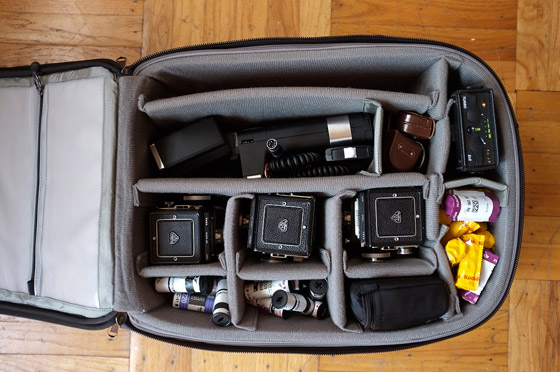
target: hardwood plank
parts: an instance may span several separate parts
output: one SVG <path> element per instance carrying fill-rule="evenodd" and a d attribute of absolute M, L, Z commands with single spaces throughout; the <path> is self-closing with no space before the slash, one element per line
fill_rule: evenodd
<path fill-rule="evenodd" d="M 552 186 L 560 184 L 560 167 L 557 166 L 560 164 L 560 154 L 540 153 L 523 153 L 524 160 L 525 176 L 525 184 L 534 184 Z"/>
<path fill-rule="evenodd" d="M 142 55 L 145 56 L 159 51 L 168 49 L 172 47 L 172 37 L 174 14 L 174 2 L 167 0 L 145 0 L 144 5 L 143 36 L 142 41 Z"/>
<path fill-rule="evenodd" d="M 511 372 L 522 371 L 560 371 L 560 349 L 557 344 L 560 338 L 560 282 L 556 281 L 549 282 L 545 281 L 515 280 L 510 293 L 510 323 L 511 331 L 509 337 L 510 348 L 509 359 L 509 364 Z"/>
<path fill-rule="evenodd" d="M 265 372 L 277 372 L 286 371 L 286 366 L 288 358 L 288 354 L 260 354 L 256 355 L 254 371 Z M 243 372 L 238 370 L 237 370 L 237 372 Z"/>
<path fill-rule="evenodd" d="M 48 14 L 81 14 L 104 15 L 142 15 L 143 11 L 143 3 L 136 0 L 106 0 L 88 1 L 62 0 L 43 2 L 40 4 L 35 0 L 20 0 L 16 1 L 4 0 L 0 0 L 0 11 L 33 13 Z"/>
<path fill-rule="evenodd" d="M 121 15 L 74 15 L 31 13 L 21 13 L 0 11 L 0 35 L 0 42 L 21 44 L 19 43 L 59 44 L 81 46 L 117 46 L 140 47 L 142 36 L 142 15 L 125 16 Z"/>
<path fill-rule="evenodd" d="M 560 185 L 548 185 L 544 188 L 538 184 L 527 184 L 525 188 L 525 216 L 548 217 L 556 217 L 560 216 Z"/>
<path fill-rule="evenodd" d="M 286 372 L 316 372 L 319 368 L 319 356 L 315 355 L 308 355 L 290 354 L 287 358 L 287 365 L 285 369 Z"/>
<path fill-rule="evenodd" d="M 519 129 L 523 152 L 527 153 L 531 152 L 536 153 L 547 153 L 556 154 L 560 153 L 560 146 L 558 146 L 558 138 L 560 138 L 560 122 L 519 121 Z"/>
<path fill-rule="evenodd" d="M 128 359 L 124 358 L 72 356 L 64 355 L 50 355 L 47 357 L 39 355 L 27 355 L 15 354 L 4 355 L 0 354 L 0 367 L 1 371 L 20 372 L 36 371 L 47 372 L 73 372 L 77 371 L 86 372 L 128 372 Z"/>
<path fill-rule="evenodd" d="M 515 92 L 516 86 L 516 62 L 512 61 L 501 61 L 486 61 L 489 65 L 496 73 L 504 85 L 507 92 Z"/>
<path fill-rule="evenodd" d="M 257 371 L 256 366 L 257 354 L 248 354 L 226 353 L 222 353 L 222 366 L 220 371 L 227 372 Z"/>
<path fill-rule="evenodd" d="M 452 0 L 432 0 L 428 1 L 406 0 L 400 0 L 398 4 L 381 0 L 334 0 L 333 5 L 333 23 L 342 23 L 367 22 L 373 25 L 408 26 L 416 26 L 423 27 L 428 26 L 458 28 L 505 29 L 516 30 L 517 8 L 517 0 L 508 0 L 497 2 L 489 6 L 485 0 L 476 0 L 467 2 L 460 2 Z"/>
<path fill-rule="evenodd" d="M 191 349 L 191 372 L 209 372 L 222 371 L 223 365 L 222 361 L 223 357 L 226 353 L 215 352 L 195 349 Z"/>
<path fill-rule="evenodd" d="M 455 371 L 477 371 L 481 370 L 506 371 L 508 367 L 508 314 L 509 301 L 506 301 L 494 317 L 481 327 L 466 334 L 448 340 L 417 348 L 380 354 L 366 354 L 331 356 L 320 356 L 320 371 L 364 371 L 381 370 L 385 372 L 398 371 L 444 371 L 448 372 Z"/>
<path fill-rule="evenodd" d="M 560 119 L 560 107 L 558 103 L 560 99 L 560 92 L 545 92 L 523 91 L 518 91 L 517 94 L 517 117 L 519 121 L 539 121 L 558 122 Z"/>
<path fill-rule="evenodd" d="M 329 36 L 331 33 L 331 0 L 307 0 L 300 2 L 299 36 L 305 37 L 320 36 Z"/>
<path fill-rule="evenodd" d="M 132 333 L 130 340 L 130 372 L 150 372 L 165 371 L 169 372 L 180 371 L 190 371 L 191 361 L 191 349 L 161 342 L 147 338 L 138 334 Z"/>
<path fill-rule="evenodd" d="M 91 331 L 83 330 L 30 320 L 13 321 L 0 319 L 0 329 L 2 333 L 0 340 L 0 353 L 5 354 L 38 355 L 48 355 L 97 356 L 124 358 L 129 358 L 129 347 L 130 333 L 122 328 L 117 338 L 112 339 L 108 337 L 107 330 Z"/>
<path fill-rule="evenodd" d="M 518 16 L 517 89 L 522 90 L 560 90 L 560 39 L 559 35 L 560 29 L 560 2 L 553 0 L 519 0 L 518 9 Z"/>
<path fill-rule="evenodd" d="M 28 44 L 16 44 L 0 43 L 0 67 L 6 67 L 30 65 L 34 60 L 42 64 L 47 63 L 74 61 L 99 58 L 106 58 L 115 60 L 121 56 L 125 56 L 129 64 L 140 58 L 140 48 L 125 47 L 119 46 L 106 47 L 102 46 L 70 46 L 50 45 Z"/>
<path fill-rule="evenodd" d="M 560 221 L 557 217 L 542 217 L 526 216 L 524 220 L 524 227 L 522 245 L 518 266 L 516 273 L 516 278 L 522 279 L 541 280 L 560 280 Z"/>
<path fill-rule="evenodd" d="M 406 26 L 378 25 L 368 20 L 368 14 L 352 23 L 343 24 L 335 22 L 335 15 L 333 12 L 333 23 L 331 29 L 332 35 L 371 34 L 378 34 L 394 36 L 432 39 L 450 43 L 461 47 L 467 49 L 486 61 L 515 61 L 516 51 L 516 32 L 513 30 L 499 30 L 476 28 L 463 29 L 459 28 L 425 26 L 427 27 L 415 26 Z"/>
<path fill-rule="evenodd" d="M 254 0 L 247 1 L 239 0 L 226 1 L 218 0 L 192 0 L 171 2 L 159 0 L 150 0 L 145 3 L 144 38 L 143 54 L 147 54 L 172 47 L 230 40 L 264 37 L 289 36 L 321 36 L 330 34 L 330 0 L 313 0 L 301 2 L 296 0 L 270 0 L 266 1 Z"/>

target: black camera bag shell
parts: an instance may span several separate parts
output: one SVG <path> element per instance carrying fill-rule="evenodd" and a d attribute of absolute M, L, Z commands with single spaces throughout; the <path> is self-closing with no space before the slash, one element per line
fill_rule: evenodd
<path fill-rule="evenodd" d="M 128 66 L 104 59 L 0 69 L 0 158 L 4 169 L 0 184 L 0 260 L 4 276 L 0 276 L 0 313 L 19 316 L 88 329 L 123 327 L 150 337 L 185 346 L 220 351 L 323 353 L 327 354 L 382 351 L 418 346 L 462 334 L 484 324 L 501 306 L 510 290 L 519 256 L 523 224 L 524 178 L 519 132 L 512 105 L 499 78 L 485 62 L 462 48 L 434 41 L 378 36 L 350 36 L 346 37 L 257 39 L 178 48 L 146 57 Z M 148 145 L 159 134 L 208 116 L 239 118 L 248 123 L 369 112 L 381 123 L 383 112 L 412 111 L 435 118 L 436 130 L 427 147 L 429 158 L 424 172 L 382 173 L 381 134 L 375 136 L 373 163 L 367 171 L 349 176 L 290 179 L 243 179 L 161 178 Z M 426 240 L 415 257 L 375 264 L 356 260 L 347 253 L 342 238 L 342 203 L 364 189 L 422 187 L 426 213 Z M 476 306 L 460 301 L 444 250 L 439 241 L 447 229 L 439 224 L 438 211 L 446 188 L 463 186 L 490 188 L 500 200 L 501 212 L 493 231 L 500 260 Z M 313 194 L 323 199 L 320 235 L 312 258 L 303 263 L 269 266 L 253 260 L 242 245 L 237 227 L 241 206 L 260 194 Z M 150 266 L 147 215 L 155 206 L 154 201 L 170 195 L 213 194 L 228 197 L 224 230 L 224 251 L 218 262 L 196 265 Z M 348 310 L 347 283 L 362 279 L 400 278 L 410 276 L 437 277 L 445 283 L 449 305 L 437 321 L 395 331 L 366 331 Z M 453 90 L 484 86 L 493 90 L 501 161 L 498 169 L 479 175 L 454 178 L 446 173 L 451 144 L 450 99 Z M 327 279 L 330 318 L 322 321 L 297 316 L 287 320 L 260 314 L 244 302 L 243 285 L 246 280 Z M 162 276 L 194 276 L 198 275 L 227 276 L 232 325 L 224 328 L 214 326 L 207 314 L 173 310 L 169 297 L 154 291 L 154 278 Z"/>

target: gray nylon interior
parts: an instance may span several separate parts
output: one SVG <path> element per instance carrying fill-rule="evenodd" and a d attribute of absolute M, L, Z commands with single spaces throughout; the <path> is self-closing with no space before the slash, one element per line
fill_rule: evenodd
<path fill-rule="evenodd" d="M 44 87 L 42 99 L 41 133 L 39 137 L 39 92 L 34 88 L 7 88 L 0 91 L 10 94 L 2 103 L 13 104 L 13 108 L 0 106 L 3 115 L 21 127 L 8 126 L 5 138 L 17 139 L 24 135 L 29 143 L 14 143 L 22 147 L 2 158 L 16 159 L 12 166 L 18 167 L 10 188 L 2 186 L 2 198 L 12 198 L 24 203 L 23 212 L 5 215 L 2 210 L 2 219 L 15 217 L 20 226 L 9 233 L 28 247 L 21 247 L 22 255 L 2 252 L 2 261 L 15 266 L 5 272 L 18 280 L 17 286 L 4 287 L 12 292 L 2 291 L 0 299 L 95 318 L 113 310 L 113 247 L 112 242 L 114 171 L 116 140 L 116 116 L 117 84 L 113 74 L 102 68 L 91 68 L 42 76 L 41 81 Z M 30 274 L 33 261 L 35 262 L 35 296 L 27 295 L 26 281 L 32 279 Z M 29 246 L 32 236 L 36 237 L 34 258 Z M 23 179 L 23 171 L 33 173 L 32 179 Z M 9 242 L 2 238 L 1 244 L 3 251 Z M 12 95 L 22 103 L 11 102 Z M 9 151 L 17 149 L 6 146 Z M 27 229 L 23 235 L 21 229 Z"/>
<path fill-rule="evenodd" d="M 376 46 L 301 46 L 188 53 L 151 60 L 135 71 L 135 76 L 122 78 L 120 97 L 116 226 L 116 274 L 115 309 L 128 311 L 132 322 L 138 327 L 157 335 L 210 343 L 252 346 L 312 346 L 393 345 L 432 340 L 455 334 L 476 325 L 496 308 L 504 296 L 513 268 L 519 236 L 520 188 L 518 149 L 511 115 L 498 83 L 485 67 L 469 57 L 442 47 L 385 44 Z M 394 91 L 437 97 L 437 102 L 430 112 L 439 122 L 431 149 L 428 178 L 418 174 L 387 174 L 379 177 L 355 176 L 316 180 L 158 179 L 147 146 L 157 129 L 148 116 L 138 110 L 138 98 L 144 93 L 150 100 L 230 89 L 269 87 L 324 86 L 326 80 L 331 87 Z M 339 225 L 331 223 L 341 215 L 339 198 L 349 198 L 360 189 L 423 184 L 426 203 L 427 249 L 431 249 L 438 261 L 437 272 L 450 286 L 450 308 L 443 321 L 395 332 L 364 332 L 346 312 L 344 290 L 345 281 L 342 244 Z M 446 116 L 448 83 L 451 79 L 463 86 L 485 85 L 495 91 L 496 115 L 499 125 L 501 166 L 488 177 L 509 186 L 509 205 L 503 208 L 498 221 L 493 227 L 500 262 L 476 306 L 459 305 L 445 254 L 437 239 L 442 235 L 437 222 L 438 204 L 443 194 L 444 169 L 449 148 L 448 120 Z M 283 321 L 272 316 L 258 316 L 253 308 L 245 307 L 241 289 L 243 283 L 236 269 L 238 232 L 233 219 L 247 194 L 282 192 L 313 192 L 325 198 L 325 218 L 333 227 L 325 230 L 323 246 L 329 253 L 331 263 L 328 296 L 331 318 L 324 321 L 298 317 Z M 172 310 L 168 297 L 155 293 L 152 280 L 136 275 L 136 257 L 147 250 L 146 217 L 151 207 L 150 194 L 205 193 L 233 196 L 228 203 L 226 225 L 226 261 L 230 304 L 234 327 L 215 328 L 205 314 Z"/>

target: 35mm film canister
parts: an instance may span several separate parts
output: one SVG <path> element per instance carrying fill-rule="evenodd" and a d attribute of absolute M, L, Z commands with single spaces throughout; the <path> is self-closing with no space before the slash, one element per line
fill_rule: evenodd
<path fill-rule="evenodd" d="M 274 315 L 283 319 L 287 319 L 290 313 L 281 309 L 277 309 L 272 306 L 272 298 L 262 298 L 260 299 L 256 299 L 248 300 L 249 304 L 257 308 L 259 312 L 266 314 L 270 314 Z"/>
<path fill-rule="evenodd" d="M 272 306 L 277 309 L 279 309 L 301 313 L 307 315 L 311 315 L 314 309 L 314 302 L 308 298 L 302 295 L 294 293 L 290 293 L 283 290 L 277 290 L 274 294 L 272 298 Z"/>
<path fill-rule="evenodd" d="M 231 316 L 229 308 L 228 299 L 227 279 L 220 279 L 217 284 L 217 289 L 215 297 L 212 315 L 212 321 L 215 325 L 224 327 L 230 325 L 231 321 Z"/>
<path fill-rule="evenodd" d="M 198 276 L 194 277 L 167 277 L 157 278 L 155 284 L 156 291 L 162 293 L 197 293 L 208 294 L 212 291 L 214 284 L 214 278 L 209 276 Z"/>
<path fill-rule="evenodd" d="M 289 284 L 288 280 L 279 280 L 275 281 L 271 281 L 257 282 L 249 283 L 245 284 L 245 298 L 248 300 L 272 297 L 274 293 L 278 290 L 283 290 L 289 292 Z"/>
<path fill-rule="evenodd" d="M 319 301 L 314 301 L 314 306 L 311 315 L 319 320 L 323 320 L 329 317 L 328 307 L 327 304 Z"/>
<path fill-rule="evenodd" d="M 207 313 L 212 314 L 215 300 L 214 296 L 209 296 L 201 294 L 193 293 L 178 293 L 174 295 L 172 307 L 180 309 Z"/>
<path fill-rule="evenodd" d="M 311 299 L 316 300 L 322 300 L 325 296 L 327 292 L 328 288 L 328 284 L 327 280 L 323 279 L 319 280 L 311 280 L 310 279 L 308 288 L 309 290 L 309 295 Z"/>

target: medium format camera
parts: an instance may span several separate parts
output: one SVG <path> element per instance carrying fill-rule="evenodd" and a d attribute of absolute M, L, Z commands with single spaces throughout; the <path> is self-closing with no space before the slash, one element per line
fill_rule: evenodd
<path fill-rule="evenodd" d="M 310 256 L 312 252 L 315 220 L 315 200 L 314 196 L 274 195 L 257 195 L 252 201 L 249 221 L 248 242 L 248 249 L 263 255 L 263 259 L 274 260 L 285 260 L 290 257 L 296 261 L 300 261 Z"/>
<path fill-rule="evenodd" d="M 392 254 L 399 255 L 409 255 L 414 253 L 414 249 L 424 242 L 424 213 L 422 193 L 422 188 L 390 188 L 361 191 L 344 213 L 344 237 L 347 248 L 358 251 L 363 259 L 375 261 L 391 258 Z"/>
<path fill-rule="evenodd" d="M 167 207 L 151 212 L 149 217 L 150 225 L 150 258 L 152 264 L 194 264 L 214 261 L 223 250 L 223 234 L 224 213 L 223 209 L 215 206 L 195 205 L 174 205 L 170 202 Z"/>

